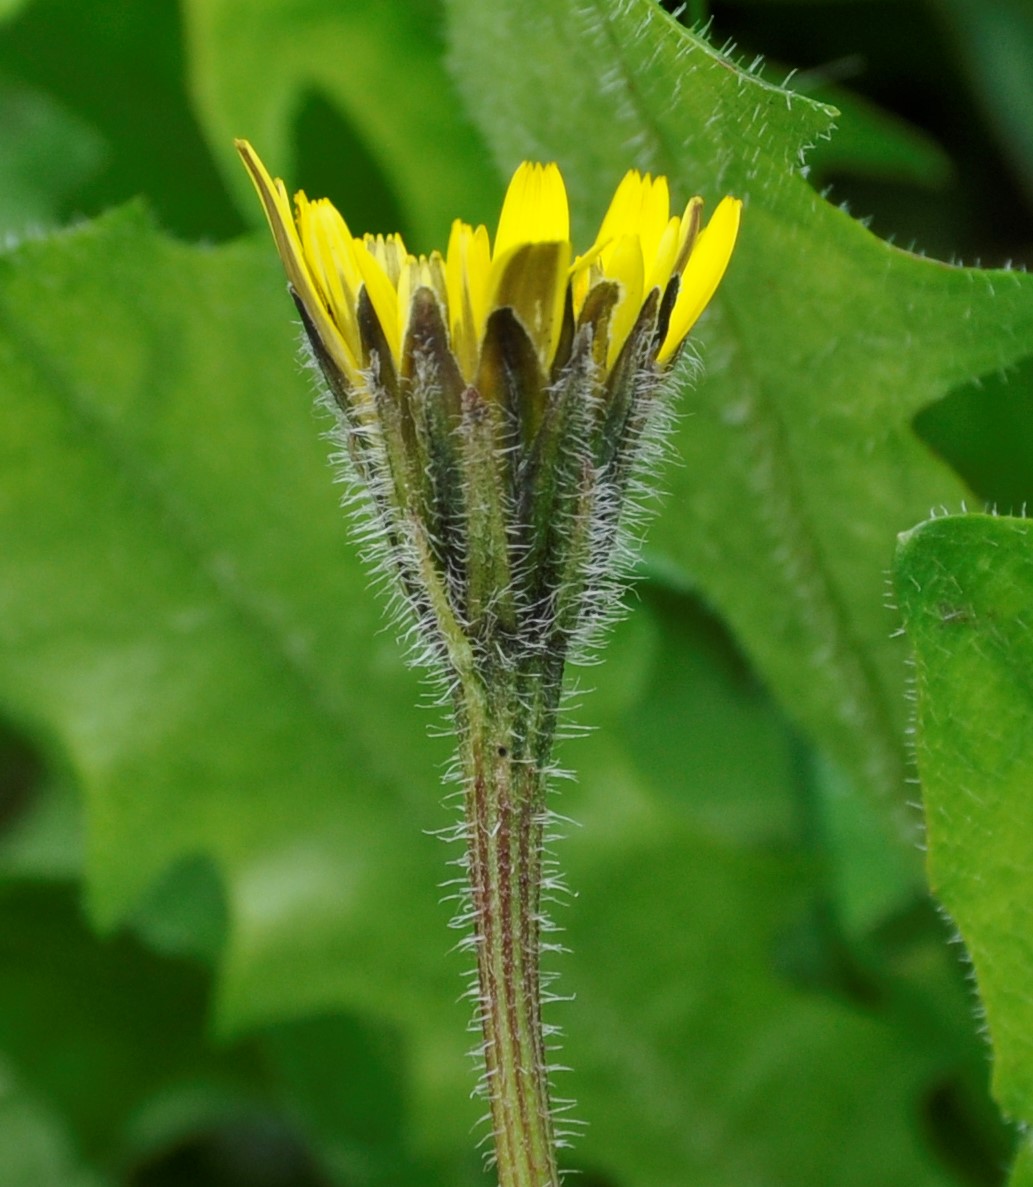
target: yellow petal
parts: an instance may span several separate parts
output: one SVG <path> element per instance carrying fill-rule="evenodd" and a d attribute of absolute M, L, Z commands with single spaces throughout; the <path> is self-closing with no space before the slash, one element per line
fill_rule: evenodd
<path fill-rule="evenodd" d="M 418 257 L 409 256 L 401 266 L 397 291 L 397 299 L 399 326 L 399 341 L 404 349 L 411 316 L 413 298 L 422 287 L 432 291 L 443 307 L 445 299 L 444 262 L 439 252 L 433 252 L 430 258 L 422 255 Z"/>
<path fill-rule="evenodd" d="M 386 340 L 396 366 L 400 363 L 401 341 L 397 291 L 377 256 L 369 250 L 368 241 L 355 240 L 355 258 L 362 276 L 363 283 Z"/>
<path fill-rule="evenodd" d="M 278 179 L 274 182 L 247 140 L 236 140 L 235 144 L 261 200 L 289 281 L 328 353 L 351 384 L 358 384 L 359 368 L 357 359 L 330 316 L 308 264 L 283 182 Z"/>
<path fill-rule="evenodd" d="M 330 308 L 335 321 L 356 357 L 361 357 L 361 347 L 357 324 L 357 297 L 362 279 L 355 257 L 354 240 L 344 220 L 330 201 L 325 200 L 315 205 L 315 237 L 320 249 L 328 263 L 327 283 L 330 289 Z"/>
<path fill-rule="evenodd" d="M 546 165 L 524 162 L 515 172 L 506 193 L 494 242 L 493 259 L 498 259 L 520 245 L 529 243 L 569 241 L 570 235 L 568 202 L 564 183 L 557 165 L 552 163 Z"/>
<path fill-rule="evenodd" d="M 620 283 L 621 294 L 610 320 L 606 368 L 612 368 L 641 310 L 643 299 L 644 268 L 641 245 L 638 236 L 625 233 L 615 243 L 611 257 L 609 275 Z"/>
<path fill-rule="evenodd" d="M 636 229 L 642 244 L 642 253 L 647 269 L 655 258 L 661 241 L 667 229 L 670 217 L 670 205 L 668 184 L 666 178 L 662 176 L 654 178 L 647 174 L 643 180 L 640 209 L 638 213 L 638 225 Z"/>
<path fill-rule="evenodd" d="M 662 294 L 672 276 L 676 261 L 681 233 L 681 220 L 677 216 L 670 218 L 652 254 L 652 259 L 646 251 L 643 243 L 643 252 L 646 270 L 643 292 L 646 296 L 654 287 L 659 288 Z"/>
<path fill-rule="evenodd" d="M 457 219 L 452 226 L 445 265 L 445 278 L 452 348 L 464 377 L 470 383 L 475 379 L 480 345 L 488 310 L 488 289 L 490 270 L 490 249 L 487 230 L 482 225 L 475 229 Z"/>
<path fill-rule="evenodd" d="M 637 218 L 642 202 L 643 179 L 637 170 L 629 170 L 619 183 L 602 222 L 593 247 L 585 256 L 592 256 L 595 252 L 601 257 L 604 270 L 606 270 L 613 247 L 622 236 L 637 231 Z"/>
<path fill-rule="evenodd" d="M 738 199 L 727 197 L 721 201 L 707 226 L 697 239 L 680 279 L 679 293 L 673 310 L 667 335 L 658 355 L 658 361 L 663 364 L 673 355 L 711 299 L 727 268 L 738 234 L 742 203 Z"/>
<path fill-rule="evenodd" d="M 617 279 L 626 293 L 630 280 L 640 302 L 652 287 L 666 287 L 677 252 L 679 219 L 670 217 L 669 187 L 665 177 L 655 177 L 630 169 L 618 185 L 592 248 L 576 262 L 577 271 L 574 276 L 574 314 L 579 313 L 591 288 L 602 279 Z M 628 324 L 610 340 L 622 344 L 634 320 L 622 297 L 621 321 Z M 639 242 L 638 259 L 631 253 L 630 240 Z M 634 263 L 633 273 L 624 276 L 630 261 Z"/>
<path fill-rule="evenodd" d="M 352 256 L 350 237 L 336 235 L 335 222 L 345 226 L 339 214 L 326 199 L 309 203 L 302 191 L 296 195 L 297 222 L 308 266 L 328 310 L 354 357 L 360 357 L 361 350 L 355 319 L 355 299 L 359 278 Z"/>
<path fill-rule="evenodd" d="M 363 243 L 370 254 L 376 259 L 391 284 L 397 289 L 402 269 L 411 258 L 400 235 L 396 233 L 387 235 L 367 233 L 363 238 Z"/>

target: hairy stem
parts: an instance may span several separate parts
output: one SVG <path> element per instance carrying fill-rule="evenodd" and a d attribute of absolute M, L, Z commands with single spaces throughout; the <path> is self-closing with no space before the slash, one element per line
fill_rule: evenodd
<path fill-rule="evenodd" d="M 469 871 L 478 961 L 479 1021 L 483 1031 L 486 1086 L 491 1108 L 499 1187 L 559 1187 L 541 1011 L 540 942 L 543 827 L 545 818 L 543 754 L 548 730 L 511 690 L 466 687 L 457 707 L 463 727 L 461 752 L 467 782 L 466 807 Z"/>

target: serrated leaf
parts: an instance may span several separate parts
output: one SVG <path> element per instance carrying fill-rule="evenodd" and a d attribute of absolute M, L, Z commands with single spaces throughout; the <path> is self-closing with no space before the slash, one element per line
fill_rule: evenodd
<path fill-rule="evenodd" d="M 811 143 L 829 133 L 830 110 L 759 80 L 685 30 L 650 0 L 587 5 L 570 0 L 449 0 L 453 61 L 467 100 L 505 169 L 524 156 L 558 160 L 570 182 L 584 240 L 622 172 L 632 165 L 667 174 L 682 200 L 699 191 L 711 207 L 727 191 L 746 199 L 742 233 L 728 276 L 698 336 L 706 349 L 707 377 L 682 401 L 686 413 L 675 444 L 682 463 L 667 479 L 670 494 L 649 546 L 680 567 L 733 627 L 755 666 L 796 719 L 828 750 L 837 765 L 892 813 L 904 800 L 903 648 L 889 637 L 883 585 L 895 534 L 939 504 L 957 504 L 965 492 L 959 480 L 929 454 L 910 429 L 913 416 L 953 385 L 1033 352 L 1033 277 L 948 267 L 889 247 L 811 191 L 799 168 Z"/>
<path fill-rule="evenodd" d="M 917 722 L 916 747 L 925 808 L 929 877 L 932 888 L 958 926 L 971 957 L 994 1051 L 994 1093 L 1007 1115 L 1028 1123 L 1033 1119 L 1033 1007 L 1027 990 L 1033 978 L 1033 819 L 1030 809 L 1033 761 L 1033 523 L 1019 519 L 970 516 L 928 521 L 902 537 L 897 556 L 896 588 L 916 663 Z"/>

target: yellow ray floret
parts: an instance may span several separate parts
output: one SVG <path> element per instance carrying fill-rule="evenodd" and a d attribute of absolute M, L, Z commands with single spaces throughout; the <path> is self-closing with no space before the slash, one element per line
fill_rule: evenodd
<path fill-rule="evenodd" d="M 324 253 L 313 243 L 312 230 L 308 230 L 309 248 L 303 247 L 283 182 L 279 179 L 273 181 L 259 158 L 247 141 L 237 141 L 236 146 L 251 176 L 263 205 L 283 264 L 291 286 L 307 312 L 329 355 L 352 384 L 358 382 L 360 371 L 357 353 L 349 345 L 331 313 L 326 294 L 318 291 L 316 277 L 310 262 L 312 255 L 320 256 Z M 305 231 L 305 219 L 298 220 Z M 356 341 L 358 335 L 349 333 Z M 348 329 L 355 327 L 353 320 Z"/>
<path fill-rule="evenodd" d="M 569 210 L 565 186 L 557 165 L 553 163 L 545 165 L 525 162 L 517 168 L 507 190 L 499 220 L 492 257 L 497 260 L 512 249 L 527 244 L 550 242 L 570 242 Z"/>
<path fill-rule="evenodd" d="M 359 386 L 372 363 L 370 342 L 362 340 L 359 312 L 363 292 L 376 317 L 393 366 L 403 365 L 412 299 L 420 289 L 429 289 L 437 299 L 459 369 L 468 382 L 475 381 L 484 338 L 493 310 L 509 308 L 524 328 L 547 376 L 557 355 L 568 300 L 576 320 L 596 285 L 617 286 L 606 326 L 605 367 L 612 368 L 654 289 L 662 296 L 677 284 L 668 327 L 656 358 L 661 367 L 670 362 L 713 295 L 727 267 L 737 237 L 741 207 L 738 199 L 724 198 L 704 231 L 700 231 L 701 200 L 693 197 L 682 215 L 671 216 L 667 179 L 629 171 L 618 186 L 592 247 L 571 265 L 570 219 L 566 189 L 557 165 L 525 163 L 516 170 L 504 200 L 493 245 L 484 226 L 472 227 L 456 219 L 445 255 L 413 256 L 398 235 L 354 237 L 339 213 L 327 199 L 310 201 L 299 191 L 293 212 L 282 181 L 272 179 L 247 141 L 236 143 L 261 199 L 291 285 L 329 356 L 350 385 Z"/>
<path fill-rule="evenodd" d="M 679 274 L 679 292 L 671 316 L 668 332 L 658 354 L 658 362 L 665 363 L 680 346 L 714 294 L 728 266 L 739 230 L 742 202 L 736 198 L 725 197 L 719 204 L 706 228 L 698 235 Z"/>
<path fill-rule="evenodd" d="M 470 379 L 476 372 L 481 339 L 489 308 L 489 281 L 491 254 L 488 233 L 484 226 L 474 228 L 458 219 L 453 223 L 445 263 L 448 319 L 452 348 L 463 375 Z"/>

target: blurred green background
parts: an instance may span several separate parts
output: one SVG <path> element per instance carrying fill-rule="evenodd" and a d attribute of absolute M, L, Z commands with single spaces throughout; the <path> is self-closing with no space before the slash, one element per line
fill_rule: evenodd
<path fill-rule="evenodd" d="M 461 1187 L 491 1181 L 481 1168 L 462 974 L 438 888 L 455 854 L 430 834 L 452 821 L 438 782 L 449 753 L 416 675 L 408 671 L 347 539 L 276 258 L 230 138 L 248 135 L 277 175 L 336 200 L 354 230 L 401 230 L 416 250 L 445 243 L 451 216 L 492 223 L 505 180 L 468 72 L 469 7 L 427 0 L 138 0 L 8 0 L 0 6 L 0 369 L 5 413 L 0 500 L 0 1184 L 15 1186 Z M 763 681 L 692 570 L 672 562 L 670 512 L 601 666 L 581 673 L 576 722 L 599 727 L 560 756 L 579 775 L 556 806 L 578 822 L 556 846 L 577 897 L 555 909 L 572 953 L 553 962 L 574 1002 L 554 1009 L 567 1034 L 560 1087 L 587 1126 L 565 1158 L 583 1187 L 841 1185 L 976 1187 L 1005 1182 L 1014 1136 L 989 1099 L 989 1060 L 961 950 L 925 891 L 915 845 L 886 843 L 884 822 L 768 670 Z M 667 8 L 746 64 L 763 55 L 762 75 L 839 109 L 838 132 L 808 153 L 808 183 L 885 238 L 938 259 L 995 267 L 1033 263 L 1033 6 L 1021 0 L 706 2 Z M 913 431 L 983 501 L 1016 511 L 1033 498 L 1033 340 L 1009 367 L 961 385 L 917 414 Z"/>

